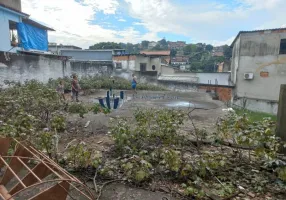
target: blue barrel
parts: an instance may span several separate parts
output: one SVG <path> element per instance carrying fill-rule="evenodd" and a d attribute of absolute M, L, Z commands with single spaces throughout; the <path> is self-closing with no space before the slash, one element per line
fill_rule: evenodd
<path fill-rule="evenodd" d="M 108 108 L 110 109 L 111 108 L 110 103 L 110 97 L 108 95 L 106 98 L 106 103 Z"/>
<path fill-rule="evenodd" d="M 105 108 L 104 101 L 103 99 L 99 99 L 99 104 L 104 108 Z"/>
<path fill-rule="evenodd" d="M 123 99 L 124 99 L 124 92 L 122 91 L 120 91 L 120 98 Z"/>
<path fill-rule="evenodd" d="M 114 99 L 114 109 L 117 109 L 119 104 L 119 98 L 118 97 Z"/>

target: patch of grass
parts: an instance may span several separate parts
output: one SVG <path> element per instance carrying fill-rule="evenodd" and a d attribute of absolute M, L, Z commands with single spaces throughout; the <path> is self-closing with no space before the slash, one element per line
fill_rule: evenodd
<path fill-rule="evenodd" d="M 260 121 L 264 119 L 265 118 L 269 118 L 273 121 L 277 121 L 277 116 L 275 115 L 270 114 L 261 112 L 257 112 L 244 109 L 235 109 L 236 114 L 242 116 L 240 115 L 247 114 L 248 117 L 250 121 L 254 122 L 256 121 Z"/>

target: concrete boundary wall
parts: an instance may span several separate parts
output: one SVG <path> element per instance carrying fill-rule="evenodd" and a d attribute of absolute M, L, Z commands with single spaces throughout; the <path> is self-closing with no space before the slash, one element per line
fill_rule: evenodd
<path fill-rule="evenodd" d="M 45 83 L 51 78 L 55 79 L 60 78 L 66 76 L 70 76 L 75 73 L 80 77 L 83 76 L 106 75 L 111 75 L 113 69 L 113 65 L 112 61 L 108 62 L 68 62 L 70 61 L 65 62 L 60 59 L 60 57 L 47 55 L 28 55 L 12 53 L 8 53 L 0 52 L 0 85 L 4 85 L 4 80 L 14 81 L 18 81 L 23 82 L 26 80 L 35 79 Z"/>

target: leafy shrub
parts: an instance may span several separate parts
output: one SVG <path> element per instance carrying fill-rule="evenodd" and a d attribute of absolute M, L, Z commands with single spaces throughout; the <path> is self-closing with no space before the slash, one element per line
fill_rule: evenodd
<path fill-rule="evenodd" d="M 113 79 L 109 79 L 111 78 L 107 76 L 84 76 L 86 77 L 82 77 L 78 80 L 80 85 L 83 90 L 98 89 L 109 89 L 111 88 L 121 90 L 130 90 L 131 88 L 131 83 L 130 81 L 123 78 L 118 77 L 114 77 Z M 56 88 L 60 81 L 61 80 L 63 80 L 65 84 L 65 89 L 70 91 L 71 87 L 71 78 L 67 77 L 63 77 L 65 78 L 53 79 L 49 79 L 47 86 L 51 88 Z M 166 90 L 166 88 L 159 86 L 149 84 L 145 83 L 139 83 L 137 89 L 140 90 L 145 90 L 162 91 Z M 114 80 L 114 84 L 113 85 L 113 80 Z"/>
<path fill-rule="evenodd" d="M 70 103 L 68 110 L 70 113 L 79 114 L 80 118 L 81 117 L 85 116 L 83 115 L 89 112 L 89 107 L 88 107 L 81 103 L 72 103 L 71 105 Z"/>
<path fill-rule="evenodd" d="M 70 145 L 68 148 L 67 154 L 67 158 L 66 159 L 70 166 L 71 166 L 77 169 L 80 168 L 85 168 L 89 166 L 95 167 L 96 168 L 100 165 L 102 156 L 100 152 L 97 151 L 95 152 L 87 148 L 86 144 L 83 142 L 79 142 L 78 144 Z"/>
<path fill-rule="evenodd" d="M 279 149 L 282 144 L 279 138 L 275 137 L 275 127 L 276 123 L 267 118 L 261 121 L 253 122 L 248 119 L 247 115 L 239 116 L 233 113 L 220 120 L 217 124 L 217 141 L 230 141 L 235 144 L 242 146 L 249 147 L 254 147 L 255 155 L 258 157 L 269 160 L 277 158 L 277 153 Z"/>
<path fill-rule="evenodd" d="M 278 176 L 282 181 L 286 182 L 286 167 L 282 167 L 278 169 Z"/>
<path fill-rule="evenodd" d="M 57 115 L 53 116 L 53 117 L 51 121 L 51 126 L 52 130 L 60 131 L 64 131 L 66 127 L 66 120 L 64 116 L 60 115 Z"/>

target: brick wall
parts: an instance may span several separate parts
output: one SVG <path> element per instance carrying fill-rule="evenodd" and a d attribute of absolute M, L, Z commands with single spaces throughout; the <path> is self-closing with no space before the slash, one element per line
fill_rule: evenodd
<path fill-rule="evenodd" d="M 214 91 L 216 90 L 220 101 L 225 101 L 223 102 L 229 101 L 231 100 L 232 94 L 232 88 L 226 87 L 213 87 L 203 86 L 199 86 L 199 89 L 207 90 L 208 89 L 212 89 L 210 90 Z"/>
<path fill-rule="evenodd" d="M 113 61 L 122 61 L 127 60 L 125 61 L 130 60 L 136 60 L 136 56 L 132 56 L 134 55 L 130 56 L 113 56 Z"/>

